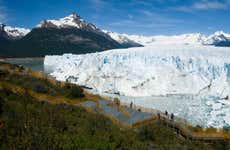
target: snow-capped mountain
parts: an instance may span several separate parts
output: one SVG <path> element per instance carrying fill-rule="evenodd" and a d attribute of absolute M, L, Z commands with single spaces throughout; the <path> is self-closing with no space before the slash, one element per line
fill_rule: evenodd
<path fill-rule="evenodd" d="M 205 39 L 204 37 L 202 43 L 205 45 L 217 45 L 223 42 L 229 42 L 230 44 L 230 34 L 225 33 L 222 31 L 218 31 L 213 34 L 208 36 L 207 35 Z"/>
<path fill-rule="evenodd" d="M 204 37 L 205 36 L 199 33 L 193 33 L 191 34 L 184 34 L 180 35 L 166 36 L 162 35 L 156 36 L 148 36 L 130 35 L 126 35 L 128 38 L 136 42 L 140 43 L 144 45 L 159 44 L 192 44 L 201 44 L 201 42 Z"/>
<path fill-rule="evenodd" d="M 12 39 L 19 39 L 23 37 L 29 33 L 30 31 L 30 29 L 28 29 L 16 27 L 7 26 L 3 24 L 0 25 L 1 26 L 1 30 L 0 28 L 2 34 L 5 32 L 6 33 L 8 37 L 5 38 Z"/>
<path fill-rule="evenodd" d="M 128 47 L 138 47 L 142 46 L 141 44 L 134 41 L 130 39 L 127 35 L 123 34 L 120 34 L 118 33 L 105 30 L 102 31 L 107 34 L 113 39 L 119 43 L 125 46 L 126 45 Z"/>
<path fill-rule="evenodd" d="M 155 44 L 179 44 L 206 45 L 224 46 L 228 46 L 228 42 L 230 47 L 230 34 L 225 33 L 222 31 L 218 31 L 213 34 L 209 35 L 205 35 L 200 33 L 196 33 L 177 35 L 167 36 L 163 35 L 151 36 L 131 35 L 115 33 L 114 33 L 110 36 L 112 37 L 118 41 L 126 41 L 130 40 L 145 46 Z M 224 44 L 220 45 L 220 43 L 223 43 L 224 41 Z"/>
<path fill-rule="evenodd" d="M 74 27 L 74 28 L 87 30 L 94 31 L 99 30 L 96 26 L 91 23 L 89 23 L 82 19 L 77 13 L 74 13 L 70 15 L 63 18 L 52 20 L 45 20 L 39 23 L 36 27 L 39 28 L 47 27 L 50 28 L 67 28 Z"/>
<path fill-rule="evenodd" d="M 7 26 L 3 25 L 0 26 L 0 48 L 1 50 L 0 55 L 6 57 L 37 57 L 46 55 L 57 54 L 71 53 L 78 54 L 83 54 L 88 53 L 99 52 L 112 49 L 123 48 L 137 47 L 153 45 L 212 45 L 226 47 L 230 47 L 230 35 L 223 32 L 217 32 L 212 35 L 205 35 L 198 33 L 184 34 L 180 35 L 168 36 L 145 36 L 133 35 L 121 34 L 113 32 L 103 31 L 101 30 L 91 23 L 87 22 L 78 15 L 79 14 L 74 13 L 70 15 L 63 18 L 57 19 L 49 19 L 43 21 L 30 31 L 29 29 L 20 28 Z"/>
<path fill-rule="evenodd" d="M 43 57 L 50 54 L 62 54 L 67 53 L 82 54 L 96 52 L 104 51 L 109 49 L 126 48 L 114 40 L 107 34 L 103 32 L 98 28 L 94 25 L 83 20 L 80 16 L 74 13 L 66 17 L 54 20 L 46 20 L 41 22 L 36 28 L 32 29 L 30 33 L 23 37 L 22 39 L 14 41 L 10 43 L 6 43 L 3 47 L 0 43 L 0 49 L 5 51 L 1 51 L 0 55 L 4 56 L 6 55 L 10 55 L 10 57 Z M 2 38 L 6 37 L 4 33 Z"/>
<path fill-rule="evenodd" d="M 8 35 L 13 38 L 17 38 L 15 39 L 21 38 L 28 34 L 31 30 L 29 29 L 21 28 L 17 27 L 5 26 L 5 30 Z"/>

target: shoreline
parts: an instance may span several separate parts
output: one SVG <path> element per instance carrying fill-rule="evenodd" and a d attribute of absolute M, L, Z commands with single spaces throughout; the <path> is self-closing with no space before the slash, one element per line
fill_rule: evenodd
<path fill-rule="evenodd" d="M 6 58 L 0 58 L 0 59 L 5 60 L 6 60 L 9 59 L 7 60 L 12 59 L 19 59 L 17 60 L 24 59 L 44 59 L 46 57 L 8 57 Z"/>

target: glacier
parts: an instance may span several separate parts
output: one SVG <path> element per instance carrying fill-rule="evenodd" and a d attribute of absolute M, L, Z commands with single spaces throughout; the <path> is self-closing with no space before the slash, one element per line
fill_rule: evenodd
<path fill-rule="evenodd" d="M 44 62 L 45 69 L 58 80 L 67 81 L 92 88 L 96 92 L 100 94 L 115 94 L 121 97 L 131 97 L 128 101 L 135 99 L 138 105 L 159 109 L 163 111 L 167 109 L 179 116 L 186 118 L 191 117 L 190 123 L 197 124 L 204 126 L 212 126 L 217 127 L 230 126 L 230 102 L 229 98 L 230 90 L 230 48 L 222 47 L 207 46 L 196 44 L 163 44 L 153 44 L 148 46 L 135 48 L 110 50 L 104 52 L 81 55 L 65 54 L 61 56 L 46 56 Z M 190 95 L 189 98 L 174 98 L 174 95 Z M 168 104 L 171 99 L 177 102 Z M 139 97 L 145 97 L 142 101 Z M 199 115 L 191 115 L 196 112 Z M 162 98 L 167 100 L 159 100 Z M 160 104 L 158 107 L 157 102 Z"/>
<path fill-rule="evenodd" d="M 229 43 L 230 41 L 230 34 L 226 33 L 223 31 L 216 31 L 215 33 L 207 35 L 206 34 L 198 33 L 192 33 L 176 35 L 156 35 L 152 36 L 134 35 L 122 34 L 114 32 L 104 31 L 106 33 L 111 36 L 114 40 L 120 43 L 122 43 L 135 42 L 145 46 L 155 44 L 185 44 L 212 45 L 218 46 L 229 47 L 227 43 Z M 220 43 L 226 43 L 226 45 L 222 44 L 221 46 Z"/>

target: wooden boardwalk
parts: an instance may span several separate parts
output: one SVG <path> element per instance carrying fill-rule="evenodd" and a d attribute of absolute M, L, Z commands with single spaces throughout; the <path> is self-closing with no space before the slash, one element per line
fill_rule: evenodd
<path fill-rule="evenodd" d="M 168 127 L 168 128 L 172 128 L 178 134 L 186 139 L 189 139 L 195 141 L 202 141 L 206 142 L 213 143 L 217 141 L 229 141 L 230 143 L 230 132 L 228 131 L 221 130 L 207 131 L 208 129 L 203 128 L 199 128 L 199 130 L 198 131 L 194 131 L 194 128 L 197 128 L 192 126 L 185 120 L 174 116 L 174 120 L 170 119 L 170 113 L 169 115 L 165 115 L 165 114 L 158 110 L 149 108 L 145 108 L 140 106 L 133 105 L 133 109 L 140 110 L 146 112 L 152 113 L 153 115 L 153 119 L 146 120 L 142 122 L 134 124 L 133 127 L 138 127 L 138 126 L 150 123 L 154 121 L 155 122 L 157 121 L 162 124 Z M 121 103 L 121 106 L 128 107 L 130 107 L 130 104 L 126 103 Z"/>

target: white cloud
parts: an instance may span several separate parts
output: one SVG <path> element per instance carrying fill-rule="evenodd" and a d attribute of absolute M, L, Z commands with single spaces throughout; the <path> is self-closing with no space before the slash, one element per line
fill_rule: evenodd
<path fill-rule="evenodd" d="M 130 3 L 134 5 L 138 5 L 151 6 L 152 4 L 152 2 L 151 1 L 141 0 L 131 0 Z"/>
<path fill-rule="evenodd" d="M 198 2 L 193 4 L 192 8 L 201 10 L 216 9 L 223 9 L 227 7 L 227 6 L 225 2 L 213 1 L 208 1 L 204 0 L 206 1 Z"/>
<path fill-rule="evenodd" d="M 160 13 L 156 13 L 152 11 L 144 10 L 140 10 L 140 14 L 141 13 L 147 17 L 143 17 L 144 20 L 149 20 L 157 22 L 155 23 L 166 24 L 171 24 L 182 23 L 183 21 L 178 19 L 172 18 L 164 15 Z"/>
<path fill-rule="evenodd" d="M 107 4 L 106 1 L 102 0 L 90 0 L 94 8 L 98 9 L 102 8 Z"/>
<path fill-rule="evenodd" d="M 4 5 L 3 6 L 3 2 L 4 1 L 0 0 L 0 23 L 2 23 L 6 22 L 6 9 Z"/>
<path fill-rule="evenodd" d="M 219 1 L 217 0 L 202 0 L 198 1 L 189 6 L 182 6 L 174 7 L 171 9 L 175 10 L 187 12 L 191 12 L 199 10 L 201 11 L 208 10 L 212 10 L 227 9 L 230 5 L 230 0 Z"/>

